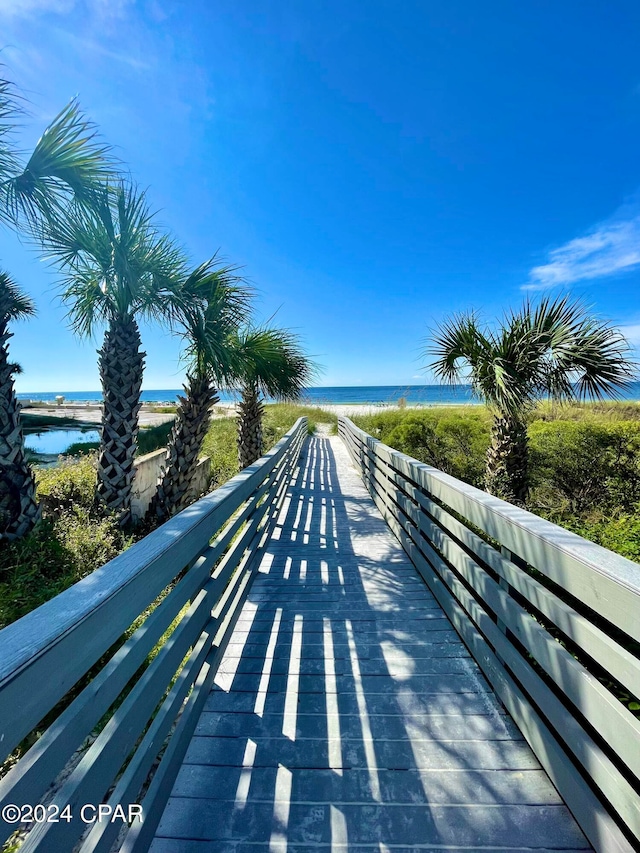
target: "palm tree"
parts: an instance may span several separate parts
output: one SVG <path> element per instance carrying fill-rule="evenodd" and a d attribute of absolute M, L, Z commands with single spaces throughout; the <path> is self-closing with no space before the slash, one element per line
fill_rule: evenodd
<path fill-rule="evenodd" d="M 186 353 L 188 368 L 184 386 L 185 396 L 180 396 L 177 415 L 168 446 L 164 472 L 147 514 L 147 520 L 162 521 L 189 505 L 198 495 L 194 493 L 193 483 L 203 442 L 209 425 L 211 407 L 219 401 L 217 386 L 229 382 L 235 371 L 236 354 L 232 345 L 232 335 L 241 323 L 247 323 L 252 292 L 231 267 L 216 267 L 215 257 L 195 269 L 185 282 L 182 289 L 184 306 L 178 317 L 187 343 Z"/>
<path fill-rule="evenodd" d="M 246 328 L 238 333 L 236 345 L 240 357 L 237 380 L 241 390 L 241 400 L 239 404 L 238 429 L 237 441 L 239 466 L 241 470 L 256 461 L 263 454 L 263 430 L 264 396 L 280 400 L 294 400 L 299 398 L 304 388 L 316 371 L 316 366 L 302 351 L 298 338 L 288 330 L 265 328 Z"/>
<path fill-rule="evenodd" d="M 123 526 L 131 520 L 130 506 L 138 428 L 138 420 L 145 355 L 142 351 L 138 317 L 165 321 L 172 318 L 180 304 L 180 287 L 186 275 L 186 258 L 172 239 L 158 228 L 146 202 L 145 194 L 132 185 L 122 182 L 95 195 L 90 206 L 75 204 L 48 222 L 43 232 L 43 241 L 54 263 L 63 271 L 62 298 L 69 307 L 68 317 L 75 332 L 84 337 L 90 337 L 97 325 L 107 325 L 99 356 L 99 370 L 103 394 L 102 434 L 99 454 L 96 500 L 115 513 Z"/>
<path fill-rule="evenodd" d="M 9 322 L 31 316 L 36 312 L 33 303 L 15 284 L 6 273 L 0 273 L 0 470 L 2 474 L 0 478 L 0 541 L 20 538 L 30 531 L 36 523 L 40 515 L 35 493 L 35 483 L 32 471 L 25 458 L 23 436 L 13 378 L 19 367 L 9 361 L 8 343 L 13 334 L 9 330 Z"/>
<path fill-rule="evenodd" d="M 438 328 L 427 352 L 436 357 L 430 366 L 438 378 L 446 382 L 469 381 L 475 394 L 486 402 L 493 413 L 490 445 L 486 459 L 485 487 L 490 493 L 517 504 L 524 504 L 528 494 L 528 447 L 526 418 L 538 400 L 545 396 L 565 401 L 614 396 L 629 383 L 635 372 L 627 342 L 616 329 L 592 316 L 580 302 L 563 297 L 555 300 L 544 299 L 536 306 L 527 300 L 519 311 L 510 314 L 494 329 L 483 327 L 474 312 L 455 317 Z"/>
<path fill-rule="evenodd" d="M 27 161 L 23 162 L 20 153 L 12 140 L 23 112 L 21 103 L 9 81 L 0 78 L 0 224 L 16 229 L 32 231 L 73 197 L 86 201 L 97 186 L 111 174 L 113 169 L 107 146 L 97 141 L 95 126 L 85 119 L 75 100 L 63 109 L 44 132 Z M 16 286 L 6 273 L 0 273 L 0 539 L 14 539 L 23 536 L 33 528 L 39 516 L 32 473 L 25 459 L 22 431 L 13 380 L 16 369 L 8 360 L 9 321 L 34 314 L 33 304 Z"/>

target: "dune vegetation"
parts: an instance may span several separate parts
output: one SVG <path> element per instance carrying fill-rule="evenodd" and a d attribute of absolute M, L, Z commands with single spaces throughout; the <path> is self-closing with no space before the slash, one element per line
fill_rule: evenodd
<path fill-rule="evenodd" d="M 531 511 L 633 560 L 640 561 L 640 403 L 615 402 L 562 404 L 545 401 L 539 404 L 527 417 L 529 448 L 530 488 L 525 506 Z M 486 407 L 478 405 L 399 410 L 352 417 L 357 425 L 390 446 L 480 488 L 484 488 L 485 456 L 491 440 L 491 415 Z"/>

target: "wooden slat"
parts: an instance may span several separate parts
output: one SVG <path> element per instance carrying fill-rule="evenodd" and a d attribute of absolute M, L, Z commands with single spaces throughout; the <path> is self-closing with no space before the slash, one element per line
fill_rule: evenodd
<path fill-rule="evenodd" d="M 0 665 L 0 728 L 7 750 L 43 715 L 156 597 L 185 565 L 193 566 L 109 662 L 3 781 L 0 790 L 8 801 L 36 801 L 73 752 L 120 693 L 183 606 L 191 599 L 192 604 L 53 800 L 62 809 L 68 802 L 75 814 L 82 803 L 100 801 L 156 709 L 161 704 L 119 783 L 124 797 L 136 795 L 195 678 L 201 681 L 210 647 L 216 657 L 246 595 L 254 572 L 251 566 L 258 542 L 269 520 L 273 502 L 281 500 L 306 435 L 306 419 L 300 419 L 271 452 L 220 489 L 188 508 L 115 560 L 0 633 L 0 647 L 5 654 Z M 34 826 L 21 848 L 26 852 L 70 849 L 86 826 L 64 822 Z M 26 714 L 16 723 L 11 719 L 13 699 L 47 671 L 48 678 L 39 684 L 36 699 L 26 702 Z M 82 849 L 107 849 L 114 837 L 96 827 Z M 171 755 L 180 756 L 180 744 L 170 739 Z M 162 699 L 178 669 L 180 673 L 166 698 Z M 212 546 L 208 541 L 220 530 Z M 192 646 L 186 665 L 181 664 Z M 19 649 L 28 639 L 26 652 Z"/>
<path fill-rule="evenodd" d="M 266 456 L 243 471 L 226 484 L 176 516 L 126 551 L 59 595 L 0 632 L 0 647 L 3 653 L 0 663 L 0 738 L 4 758 L 108 649 L 184 567 L 189 564 L 207 547 L 209 540 L 237 508 L 242 505 L 284 455 L 301 424 L 297 424 Z M 21 707 L 21 715 L 14 715 L 14 707 Z"/>
<path fill-rule="evenodd" d="M 391 519 L 390 525 L 450 619 L 454 611 L 460 617 L 452 620 L 490 682 L 510 712 L 591 842 L 602 853 L 617 850 L 631 853 L 632 847 L 570 761 L 560 743 L 558 732 L 565 733 L 565 740 L 589 770 L 592 778 L 612 799 L 619 811 L 636 831 L 640 831 L 636 793 L 601 749 L 586 733 L 505 636 L 486 612 L 435 552 L 426 546 L 419 548 L 398 523 Z M 544 716 L 552 723 L 550 728 L 507 673 L 507 665 L 530 695 L 538 698 L 538 707 L 544 708 Z M 465 618 L 474 622 L 491 645 L 469 642 L 469 631 L 465 624 Z M 507 701 L 514 688 L 522 699 L 518 708 Z M 505 683 L 509 684 L 509 690 L 505 691 Z"/>
<path fill-rule="evenodd" d="M 254 576 L 256 564 L 253 560 L 253 566 L 237 574 L 237 582 L 233 590 L 227 592 L 226 611 L 221 616 L 213 646 L 201 671 L 174 733 L 142 802 L 144 813 L 144 821 L 132 825 L 121 848 L 121 853 L 146 853 L 152 840 L 199 717 L 210 689 L 216 672 L 234 628 Z M 245 557 L 245 568 L 250 558 Z"/>
<path fill-rule="evenodd" d="M 637 633 L 637 615 L 640 604 L 640 571 L 635 563 L 556 525 L 460 481 L 438 470 L 391 449 L 349 423 L 349 429 L 379 457 L 400 473 L 405 473 L 437 499 L 459 513 L 509 549 L 632 637 Z"/>
<path fill-rule="evenodd" d="M 376 476 L 375 480 L 385 491 L 386 507 L 398 523 L 412 538 L 419 549 L 424 547 L 406 521 L 410 521 L 465 579 L 477 593 L 482 604 L 493 612 L 502 625 L 509 628 L 558 686 L 574 706 L 586 719 L 636 776 L 640 776 L 640 723 L 612 693 L 597 680 L 533 618 L 494 581 L 478 563 L 441 528 L 404 495 L 396 490 L 382 477 Z M 394 507 L 405 513 L 405 521 L 394 511 Z M 517 570 L 514 565 L 511 570 L 516 574 Z"/>
<path fill-rule="evenodd" d="M 210 619 L 213 581 L 199 592 L 189 610 L 113 716 L 55 797 L 53 802 L 62 809 L 69 804 L 76 821 L 39 824 L 30 832 L 22 848 L 27 853 L 38 849 L 63 850 L 71 849 L 74 842 L 87 827 L 79 820 L 79 810 L 84 803 L 99 803 L 143 730 L 192 644 L 196 642 L 204 627 Z"/>
<path fill-rule="evenodd" d="M 29 751 L 0 782 L 0 806 L 14 802 L 36 803 L 73 753 L 81 744 L 142 664 L 158 640 L 169 627 L 181 609 L 201 587 L 211 571 L 211 555 L 197 563 L 153 612 L 74 701 L 54 722 Z M 13 829 L 8 825 L 3 823 L 0 827 L 0 839 L 5 840 Z"/>
<path fill-rule="evenodd" d="M 213 639 L 212 631 L 205 631 L 201 635 L 179 675 L 128 765 L 113 791 L 107 802 L 112 806 L 137 804 L 139 792 L 149 773 L 168 733 L 189 692 L 192 685 L 196 680 L 210 651 Z M 95 825 L 80 848 L 81 853 L 108 853 L 121 828 L 117 823 L 102 822 Z"/>
<path fill-rule="evenodd" d="M 588 838 L 599 853 L 632 853 L 632 846 L 583 777 L 575 769 L 553 731 L 538 712 L 533 708 L 527 696 L 510 676 L 504 663 L 511 663 L 513 648 L 495 625 L 492 638 L 496 643 L 496 652 L 482 634 L 478 631 L 459 601 L 405 534 L 400 530 L 400 538 L 418 569 L 478 663 L 487 679 L 502 701 Z M 607 761 L 601 752 L 596 750 L 596 760 Z M 500 659 L 504 651 L 508 653 L 509 660 Z M 549 699 L 557 701 L 549 690 Z M 565 720 L 572 720 L 564 711 Z"/>
<path fill-rule="evenodd" d="M 406 492 L 411 500 L 419 505 L 443 528 L 474 553 L 531 603 L 538 611 L 552 622 L 571 640 L 623 685 L 634 695 L 640 695 L 640 661 L 632 654 L 537 580 L 502 557 L 500 553 L 432 500 L 426 497 L 414 481 L 390 468 L 385 477 Z"/>
<path fill-rule="evenodd" d="M 637 779 L 640 774 L 640 725 L 633 715 L 525 610 L 512 596 L 513 589 L 622 683 L 638 691 L 640 668 L 636 657 L 516 564 L 521 557 L 590 606 L 602 595 L 600 609 L 614 624 L 629 632 L 638 617 L 633 611 L 640 599 L 640 569 L 631 563 L 533 516 L 392 450 L 353 426 L 348 419 L 340 419 L 340 432 L 378 508 L 456 626 L 599 852 L 633 849 L 607 812 L 603 801 L 608 801 L 626 828 L 640 840 L 640 813 L 637 807 L 637 794 L 621 769 L 624 763 Z M 543 668 L 576 709 L 574 717 L 512 642 L 516 638 Z M 439 500 L 502 543 L 501 554 L 441 506 Z M 570 750 L 602 793 L 598 800 L 575 767 L 567 759 L 562 748 Z M 579 722 L 584 717 L 617 757 L 612 759 Z M 486 571 L 487 566 L 498 575 L 497 581 Z M 578 583 L 587 590 L 578 595 Z M 579 579 L 566 576 L 572 570 Z"/>

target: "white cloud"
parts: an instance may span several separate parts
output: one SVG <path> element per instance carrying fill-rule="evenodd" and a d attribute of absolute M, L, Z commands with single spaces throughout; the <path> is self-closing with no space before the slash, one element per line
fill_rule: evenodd
<path fill-rule="evenodd" d="M 28 17 L 34 13 L 42 13 L 67 14 L 75 9 L 77 4 L 76 0 L 17 0 L 0 0 L 0 15 L 8 17 Z"/>
<path fill-rule="evenodd" d="M 640 323 L 633 324 L 621 325 L 618 328 L 632 347 L 640 348 Z"/>
<path fill-rule="evenodd" d="M 569 285 L 576 282 L 602 278 L 613 274 L 632 270 L 640 266 L 640 214 L 631 215 L 627 206 L 609 220 L 598 225 L 585 236 L 570 241 L 560 247 L 549 252 L 547 263 L 535 267 L 530 271 L 529 280 L 522 289 L 533 290 L 544 289 L 560 285 Z"/>
<path fill-rule="evenodd" d="M 147 61 L 132 55 L 131 52 L 113 50 L 106 47 L 95 39 L 82 37 L 70 32 L 63 30 L 58 30 L 59 35 L 73 44 L 82 51 L 91 54 L 98 53 L 108 58 L 121 63 L 138 70 L 144 69 L 149 70 L 152 66 Z"/>
<path fill-rule="evenodd" d="M 99 22 L 109 23 L 125 18 L 130 10 L 135 4 L 135 0 L 83 0 L 40 0 L 0 0 L 0 17 L 11 18 L 31 18 L 35 15 L 40 14 L 68 15 L 73 12 L 77 13 L 80 7 L 84 7 L 92 18 Z"/>

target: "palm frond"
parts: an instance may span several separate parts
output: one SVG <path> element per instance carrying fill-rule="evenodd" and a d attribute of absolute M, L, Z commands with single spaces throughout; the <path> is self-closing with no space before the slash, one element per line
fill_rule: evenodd
<path fill-rule="evenodd" d="M 480 367 L 487 352 L 491 351 L 492 343 L 480 326 L 475 312 L 458 314 L 438 326 L 430 335 L 431 341 L 424 354 L 433 358 L 428 366 L 440 381 L 450 384 L 473 379 L 473 373 Z"/>
<path fill-rule="evenodd" d="M 23 220 L 31 227 L 35 226 L 43 215 L 48 218 L 71 194 L 80 199 L 88 199 L 97 188 L 116 173 L 116 164 L 108 145 L 99 140 L 96 126 L 85 117 L 75 98 L 58 114 L 39 139 L 23 170 L 2 183 L 0 198 L 3 210 L 16 222 Z"/>
<path fill-rule="evenodd" d="M 630 358 L 630 348 L 618 330 L 592 316 L 582 302 L 565 296 L 555 299 L 544 297 L 537 305 L 527 300 L 519 310 L 509 312 L 496 330 L 480 330 L 471 315 L 463 315 L 445 323 L 438 331 L 432 351 L 438 358 L 431 366 L 438 377 L 446 381 L 451 381 L 460 377 L 464 368 L 476 394 L 504 413 L 518 414 L 531 407 L 537 399 L 545 395 L 566 400 L 614 396 L 627 386 L 634 376 L 635 366 Z"/>
<path fill-rule="evenodd" d="M 63 301 L 70 306 L 69 319 L 74 330 L 81 335 L 90 334 L 95 324 L 116 316 L 123 318 L 136 313 L 151 319 L 166 321 L 176 318 L 182 304 L 181 287 L 187 272 L 187 261 L 183 251 L 172 238 L 157 226 L 144 192 L 130 182 L 120 181 L 114 186 L 106 186 L 96 193 L 95 204 L 90 207 L 79 201 L 75 201 L 55 213 L 42 224 L 39 230 L 40 241 L 51 262 L 63 273 L 61 288 Z"/>
<path fill-rule="evenodd" d="M 187 342 L 185 356 L 200 375 L 209 375 L 220 385 L 226 385 L 232 381 L 238 370 L 238 351 L 235 333 L 240 325 L 249 323 L 254 290 L 242 277 L 237 275 L 237 267 L 219 265 L 216 254 L 191 272 L 182 286 L 178 311 L 179 321 L 183 328 L 183 336 Z"/>
<path fill-rule="evenodd" d="M 240 355 L 240 368 L 238 378 L 241 384 L 256 387 L 265 395 L 274 399 L 285 400 L 297 399 L 318 372 L 318 366 L 303 351 L 298 337 L 288 329 L 260 328 L 245 328 L 239 332 L 237 345 Z"/>
<path fill-rule="evenodd" d="M 20 168 L 17 154 L 10 144 L 10 140 L 16 129 L 17 121 L 24 111 L 19 98 L 13 86 L 8 80 L 0 79 L 0 185 L 18 173 Z"/>
<path fill-rule="evenodd" d="M 0 323 L 5 323 L 9 321 L 23 319 L 35 315 L 36 311 L 34 303 L 28 295 L 21 290 L 6 272 L 0 272 Z"/>

